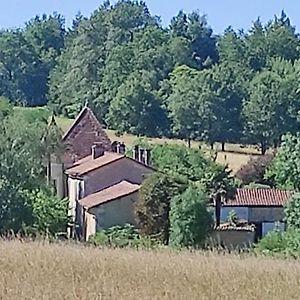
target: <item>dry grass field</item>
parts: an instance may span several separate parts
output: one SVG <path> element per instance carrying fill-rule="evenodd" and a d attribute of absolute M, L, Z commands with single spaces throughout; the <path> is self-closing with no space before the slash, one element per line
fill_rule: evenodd
<path fill-rule="evenodd" d="M 152 252 L 115 249 L 117 250 L 88 248 L 77 245 L 62 245 L 30 242 L 26 243 L 0 241 L 1 262 L 0 275 L 0 299 L 7 299 L 151 299 L 295 299 L 299 299 L 300 289 L 300 261 L 285 261 L 234 255 L 222 255 L 203 253 L 175 252 L 164 250 Z"/>

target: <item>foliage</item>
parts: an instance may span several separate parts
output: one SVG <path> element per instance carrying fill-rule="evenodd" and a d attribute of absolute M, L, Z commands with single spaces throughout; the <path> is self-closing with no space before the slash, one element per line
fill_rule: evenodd
<path fill-rule="evenodd" d="M 147 249 L 155 247 L 158 243 L 147 237 L 141 237 L 137 229 L 133 225 L 127 224 L 124 227 L 120 226 L 115 226 L 108 229 L 97 232 L 95 235 L 89 237 L 89 243 L 95 246 L 99 246 L 116 247 L 120 248 L 129 247 Z"/>
<path fill-rule="evenodd" d="M 255 183 L 264 184 L 266 185 L 271 183 L 265 178 L 265 176 L 266 172 L 271 165 L 274 158 L 274 154 L 267 154 L 263 156 L 251 157 L 247 164 L 241 167 L 237 172 L 235 176 L 240 180 L 241 180 L 243 184 L 248 185 L 251 183 Z"/>
<path fill-rule="evenodd" d="M 294 135 L 288 134 L 282 137 L 281 145 L 270 167 L 267 172 L 266 177 L 269 180 L 273 181 L 276 186 L 280 188 L 289 189 L 300 191 L 300 178 L 299 167 L 300 139 L 299 135 Z"/>
<path fill-rule="evenodd" d="M 171 200 L 170 221 L 170 244 L 176 247 L 195 247 L 197 248 L 202 246 L 212 229 L 213 219 L 207 209 L 208 197 L 204 189 L 189 187 L 182 193 L 177 195 Z"/>
<path fill-rule="evenodd" d="M 251 82 L 249 93 L 249 98 L 244 102 L 243 113 L 245 118 L 246 124 L 247 135 L 252 143 L 260 143 L 263 155 L 265 154 L 267 147 L 278 143 L 282 135 L 288 132 L 295 133 L 297 130 L 297 115 L 300 108 L 300 104 L 298 94 L 298 83 L 297 74 L 292 63 L 281 59 L 276 59 L 271 61 L 269 67 L 256 75 Z"/>
<path fill-rule="evenodd" d="M 25 192 L 26 201 L 27 205 L 31 208 L 32 212 L 32 223 L 30 226 L 29 230 L 32 230 L 38 233 L 54 235 L 57 233 L 62 233 L 66 232 L 67 225 L 68 221 L 68 201 L 59 199 L 53 195 L 52 191 L 45 189 L 43 190 L 34 190 L 31 192 Z"/>
<path fill-rule="evenodd" d="M 27 196 L 35 190 L 43 188 L 46 182 L 44 167 L 45 156 L 48 151 L 48 147 L 53 146 L 55 142 L 43 145 L 42 140 L 46 133 L 47 127 L 47 122 L 36 119 L 35 121 L 30 118 L 25 117 L 19 113 L 13 113 L 0 122 L 0 184 L 0 209 L 1 229 L 2 233 L 11 230 L 16 232 L 33 225 L 35 217 L 33 211 L 39 209 L 31 204 L 30 199 L 34 198 Z M 40 201 L 46 201 L 47 197 L 43 194 L 38 194 Z M 49 202 L 49 209 L 55 208 L 54 202 Z M 49 218 L 55 218 L 55 215 L 48 215 Z M 49 194 L 49 199 L 54 201 Z M 40 210 L 44 212 L 45 207 Z M 60 217 L 58 214 L 58 223 Z M 51 226 L 45 223 L 45 226 Z M 52 231 L 52 227 L 48 229 Z"/>
<path fill-rule="evenodd" d="M 297 193 L 293 195 L 286 205 L 285 210 L 285 220 L 287 224 L 288 228 L 299 229 L 300 229 L 300 194 L 298 193 Z"/>
<path fill-rule="evenodd" d="M 12 110 L 13 108 L 8 98 L 4 97 L 5 96 L 0 96 L 0 120 L 3 119 L 12 113 Z"/>
<path fill-rule="evenodd" d="M 284 251 L 286 247 L 285 240 L 285 234 L 280 231 L 275 230 L 270 232 L 257 244 L 256 249 L 259 252 L 268 254 L 270 253 L 274 254 L 275 253 L 279 253 Z"/>
<path fill-rule="evenodd" d="M 235 210 L 231 210 L 228 215 L 227 218 L 227 223 L 228 221 L 231 225 L 235 225 L 237 223 L 238 219 L 238 218 L 237 214 Z"/>
<path fill-rule="evenodd" d="M 217 194 L 226 197 L 231 194 L 234 186 L 233 180 L 227 168 L 216 163 L 211 157 L 200 150 L 187 148 L 187 147 L 175 145 L 158 145 L 153 148 L 152 155 L 152 161 L 154 166 L 161 171 L 172 176 L 178 177 L 185 181 L 188 181 L 202 187 L 204 186 L 208 194 L 210 200 L 214 200 Z"/>
<path fill-rule="evenodd" d="M 116 129 L 122 133 L 126 132 L 139 135 L 140 134 L 151 136 L 161 135 L 167 126 L 167 119 L 165 114 L 160 105 L 159 101 L 153 93 L 149 92 L 149 88 L 142 83 L 143 74 L 136 74 L 136 76 L 129 79 L 119 87 L 116 97 L 112 100 L 107 118 L 107 123 L 112 128 Z"/>
<path fill-rule="evenodd" d="M 137 225 L 142 236 L 148 236 L 157 240 L 164 244 L 168 244 L 169 240 L 169 228 L 170 230 L 169 216 L 171 199 L 185 189 L 185 183 L 172 176 L 163 174 L 158 172 L 146 179 L 143 184 L 140 190 L 138 199 L 135 205 L 136 217 Z"/>
<path fill-rule="evenodd" d="M 291 258 L 300 258 L 300 233 L 299 229 L 290 228 L 285 232 L 277 230 L 268 233 L 256 246 L 255 251 L 262 254 L 270 256 L 282 257 Z"/>
<path fill-rule="evenodd" d="M 300 64 L 299 37 L 288 16 L 283 12 L 265 24 L 257 18 L 249 32 L 242 30 L 234 31 L 230 25 L 221 35 L 215 35 L 205 15 L 200 15 L 198 11 L 187 13 L 180 11 L 171 19 L 170 26 L 164 28 L 157 16 L 152 15 L 144 2 L 120 0 L 111 4 L 106 0 L 88 19 L 77 13 L 72 28 L 66 30 L 64 16 L 57 14 L 36 16 L 28 21 L 23 29 L 5 30 L 0 31 L 0 95 L 9 98 L 11 102 L 28 106 L 39 106 L 48 104 L 55 113 L 73 119 L 87 102 L 102 121 L 107 123 L 110 128 L 139 135 L 175 137 L 206 141 L 213 147 L 215 142 L 221 142 L 223 151 L 227 142 L 259 144 L 264 154 L 268 147 L 277 146 L 282 135 L 288 132 L 295 133 L 298 128 L 300 104 L 298 93 Z"/>

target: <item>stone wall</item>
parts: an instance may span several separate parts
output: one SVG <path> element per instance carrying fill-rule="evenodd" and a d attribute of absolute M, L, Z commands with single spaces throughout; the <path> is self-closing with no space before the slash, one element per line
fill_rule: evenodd
<path fill-rule="evenodd" d="M 254 242 L 255 236 L 255 232 L 253 231 L 239 230 L 215 230 L 213 234 L 211 239 L 213 247 L 214 246 L 220 246 L 224 247 L 228 249 L 236 249 L 249 248 Z"/>

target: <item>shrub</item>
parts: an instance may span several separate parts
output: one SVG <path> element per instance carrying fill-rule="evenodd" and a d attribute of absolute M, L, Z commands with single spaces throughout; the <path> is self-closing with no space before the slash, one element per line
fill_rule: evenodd
<path fill-rule="evenodd" d="M 53 235 L 66 231 L 68 220 L 68 203 L 66 200 L 62 200 L 53 195 L 51 191 L 47 190 L 37 190 L 30 192 L 24 192 L 28 205 L 32 210 L 33 223 L 31 227 L 38 233 L 43 234 L 45 233 Z"/>
<path fill-rule="evenodd" d="M 298 229 L 291 228 L 284 232 L 277 230 L 268 233 L 256 246 L 256 252 L 266 255 L 274 256 L 287 257 L 287 258 L 292 257 L 296 258 L 300 257 L 300 230 Z"/>
<path fill-rule="evenodd" d="M 171 201 L 170 224 L 170 244 L 176 247 L 201 247 L 211 231 L 213 222 L 212 215 L 207 211 L 208 196 L 203 189 L 193 187 L 189 187 L 180 195 L 175 196 Z"/>
<path fill-rule="evenodd" d="M 185 188 L 185 184 L 171 176 L 163 174 L 156 173 L 145 180 L 140 190 L 139 198 L 135 205 L 135 209 L 137 224 L 140 230 L 139 230 L 142 236 L 149 236 L 156 239 L 162 243 L 167 244 L 169 240 L 169 222 L 170 200 L 176 195 L 181 193 Z"/>
<path fill-rule="evenodd" d="M 285 209 L 285 221 L 287 222 L 287 226 L 291 228 L 298 229 L 300 229 L 300 193 L 297 193 L 292 196 L 292 197 L 288 202 Z"/>
<path fill-rule="evenodd" d="M 285 241 L 284 233 L 280 231 L 276 230 L 275 230 L 271 232 L 270 232 L 262 239 L 259 242 L 256 246 L 256 250 L 261 253 L 264 254 L 273 254 L 283 252 L 286 247 L 286 245 L 284 245 Z"/>
<path fill-rule="evenodd" d="M 133 225 L 127 224 L 124 227 L 120 226 L 114 226 L 106 230 L 99 231 L 94 235 L 89 237 L 89 243 L 98 246 L 103 246 L 123 248 L 126 247 L 142 248 L 149 249 L 154 247 L 158 245 L 158 243 L 152 239 L 148 237 L 141 237 L 136 229 Z"/>
<path fill-rule="evenodd" d="M 9 100 L 8 98 L 1 96 L 0 97 L 0 120 L 6 117 L 10 114 L 11 114 L 12 110 L 12 105 Z"/>
<path fill-rule="evenodd" d="M 270 184 L 270 181 L 269 181 L 265 179 L 265 175 L 266 171 L 270 166 L 275 155 L 271 154 L 267 154 L 267 155 L 255 157 L 256 158 L 252 157 L 247 164 L 241 167 L 236 174 L 236 177 L 244 183 L 242 184 L 249 184 L 253 182 L 257 183 L 266 184 Z"/>

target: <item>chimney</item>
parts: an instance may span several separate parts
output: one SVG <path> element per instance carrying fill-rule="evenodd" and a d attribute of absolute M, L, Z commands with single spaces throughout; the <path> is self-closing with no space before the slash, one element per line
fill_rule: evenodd
<path fill-rule="evenodd" d="M 144 155 L 145 159 L 144 163 L 149 166 L 151 163 L 151 149 L 145 149 Z"/>
<path fill-rule="evenodd" d="M 111 145 L 111 151 L 117 153 L 118 142 L 116 141 L 114 141 Z"/>
<path fill-rule="evenodd" d="M 122 142 L 123 143 L 119 143 L 117 147 L 118 152 L 119 154 L 123 154 L 123 156 L 126 152 L 126 147 L 124 143 Z"/>
<path fill-rule="evenodd" d="M 104 149 L 102 144 L 96 144 L 92 146 L 92 159 L 94 159 L 94 160 L 104 155 Z"/>
<path fill-rule="evenodd" d="M 139 161 L 139 147 L 137 144 L 135 147 L 134 145 L 133 152 L 133 159 Z"/>
<path fill-rule="evenodd" d="M 146 164 L 145 163 L 145 150 L 142 148 L 140 148 L 139 151 L 139 160 L 138 158 L 139 162 Z"/>

